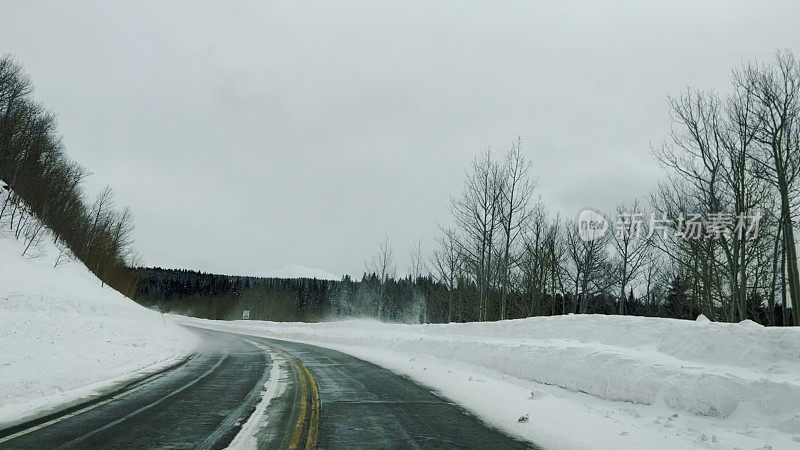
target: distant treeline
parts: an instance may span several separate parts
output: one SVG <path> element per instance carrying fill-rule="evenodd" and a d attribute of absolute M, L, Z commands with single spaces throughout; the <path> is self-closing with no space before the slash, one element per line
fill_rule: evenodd
<path fill-rule="evenodd" d="M 204 318 L 229 320 L 241 318 L 244 310 L 250 311 L 250 319 L 282 321 L 315 321 L 337 317 L 366 317 L 399 322 L 442 322 L 447 320 L 446 291 L 444 286 L 427 277 L 421 277 L 416 280 L 406 279 L 380 281 L 376 275 L 365 275 L 361 281 L 354 281 L 347 275 L 341 280 L 324 280 L 304 278 L 288 279 L 222 275 L 186 270 L 151 268 L 133 269 L 138 282 L 138 290 L 134 298 L 139 303 L 158 310 Z"/>
<path fill-rule="evenodd" d="M 32 98 L 32 87 L 30 81 L 21 68 L 9 55 L 0 58 L 0 177 L 2 188 L 0 199 L 0 223 L 18 239 L 23 239 L 25 254 L 47 235 L 62 251 L 59 260 L 65 257 L 77 257 L 101 280 L 123 293 L 130 294 L 134 287 L 126 267 L 135 259 L 131 249 L 132 215 L 128 208 L 118 212 L 113 205 L 112 193 L 109 188 L 104 189 L 93 203 L 87 202 L 82 191 L 82 182 L 89 172 L 66 156 L 56 125 L 55 116 Z"/>
<path fill-rule="evenodd" d="M 476 285 L 463 278 L 453 290 L 427 276 L 414 279 L 386 277 L 382 282 L 378 274 L 364 274 L 360 282 L 346 276 L 341 280 L 322 280 L 305 278 L 285 279 L 212 274 L 188 270 L 153 268 L 138 268 L 134 270 L 139 287 L 134 299 L 139 303 L 157 310 L 207 319 L 228 320 L 241 319 L 243 311 L 249 311 L 250 320 L 293 321 L 316 321 L 340 318 L 372 318 L 386 321 L 412 323 L 437 323 L 477 321 L 482 313 L 479 307 L 479 292 Z M 591 314 L 617 314 L 620 304 L 612 294 L 598 294 L 584 301 L 568 293 L 552 295 L 518 291 L 509 296 L 509 318 L 523 318 L 532 315 L 559 315 L 582 311 Z M 628 314 L 633 315 L 693 319 L 703 312 L 691 300 L 691 283 L 678 277 L 669 287 L 660 301 L 648 302 L 629 294 L 625 307 Z M 753 297 L 749 306 L 749 318 L 766 324 L 768 314 L 760 299 Z M 492 310 L 489 315 L 496 318 L 499 312 Z M 495 300 L 500 297 L 495 291 Z"/>

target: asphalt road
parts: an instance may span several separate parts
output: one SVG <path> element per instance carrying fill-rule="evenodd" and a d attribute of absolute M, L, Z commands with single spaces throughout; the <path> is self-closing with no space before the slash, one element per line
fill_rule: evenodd
<path fill-rule="evenodd" d="M 535 448 L 532 444 L 514 439 L 489 426 L 460 407 L 408 379 L 375 365 L 337 351 L 304 344 L 262 338 L 257 340 L 288 353 L 299 360 L 311 373 L 316 382 L 320 403 L 318 447 L 336 449 L 369 448 L 404 448 L 415 449 L 438 448 L 473 448 L 482 449 Z"/>
<path fill-rule="evenodd" d="M 228 445 L 255 408 L 271 367 L 279 358 L 284 370 L 284 389 L 270 401 L 266 414 L 269 423 L 256 434 L 259 448 L 533 448 L 532 444 L 516 440 L 487 425 L 461 408 L 406 378 L 343 353 L 314 346 L 193 328 L 206 342 L 204 351 L 179 367 L 134 385 L 108 398 L 10 430 L 0 431 L 0 448 L 223 448 Z"/>

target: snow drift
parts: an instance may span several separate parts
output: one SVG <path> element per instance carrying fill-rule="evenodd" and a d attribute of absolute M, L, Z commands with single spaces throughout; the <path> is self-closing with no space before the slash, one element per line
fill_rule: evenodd
<path fill-rule="evenodd" d="M 101 282 L 78 261 L 71 261 L 53 268 L 59 251 L 50 242 L 43 242 L 33 251 L 34 257 L 22 257 L 23 244 L 10 236 L 0 236 L 0 428 L 59 406 L 63 406 L 93 395 L 126 380 L 177 362 L 194 348 L 196 341 L 193 335 L 160 314 L 140 306 L 108 287 L 101 287 Z"/>

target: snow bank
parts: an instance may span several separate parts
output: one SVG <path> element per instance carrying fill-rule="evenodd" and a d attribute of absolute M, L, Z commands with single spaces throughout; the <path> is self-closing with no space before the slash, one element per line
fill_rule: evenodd
<path fill-rule="evenodd" d="M 44 242 L 34 249 L 35 258 L 22 257 L 23 245 L 12 236 L 0 236 L 0 429 L 42 412 L 92 396 L 121 382 L 170 365 L 192 351 L 197 342 L 193 334 L 158 313 L 142 307 L 110 288 L 104 287 L 80 262 L 74 261 L 54 267 L 58 251 L 50 242 Z"/>
<path fill-rule="evenodd" d="M 800 444 L 800 329 L 764 328 L 750 321 L 735 324 L 634 317 L 572 315 L 483 323 L 436 325 L 407 325 L 362 321 L 352 321 L 311 324 L 242 321 L 228 323 L 192 320 L 197 325 L 311 343 L 336 348 L 404 373 L 445 393 L 504 429 L 548 446 L 582 447 L 586 448 L 652 445 L 655 438 L 665 448 L 684 448 L 693 446 L 725 448 L 745 442 L 752 448 L 764 444 L 776 446 Z M 528 401 L 550 396 L 562 398 L 549 406 L 555 410 L 533 412 L 531 428 L 509 423 L 527 411 L 504 412 L 495 405 L 476 403 L 473 398 L 488 384 L 472 385 L 462 391 L 452 386 L 453 377 L 436 377 L 434 366 L 453 374 L 453 366 L 493 381 L 496 391 L 488 399 L 516 404 L 518 395 L 507 399 L 510 391 L 499 386 L 511 379 L 513 387 L 529 389 Z M 606 424 L 591 433 L 575 433 L 577 416 L 587 423 L 597 418 L 586 412 L 588 408 L 603 412 L 602 420 L 629 425 L 606 441 L 598 440 L 603 428 L 617 429 Z M 628 422 L 608 419 L 623 414 Z M 548 423 L 549 429 L 537 428 L 537 423 Z M 540 395 L 545 388 L 551 395 Z M 414 368 L 425 365 L 423 372 Z"/>

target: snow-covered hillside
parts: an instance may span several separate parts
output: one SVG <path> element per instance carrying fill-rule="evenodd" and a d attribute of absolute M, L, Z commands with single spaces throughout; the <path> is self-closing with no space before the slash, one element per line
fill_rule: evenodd
<path fill-rule="evenodd" d="M 37 258 L 21 257 L 24 245 L 6 233 L 0 236 L 0 428 L 56 407 L 66 405 L 103 391 L 124 381 L 175 363 L 191 352 L 197 342 L 193 334 L 156 312 L 143 308 L 110 288 L 106 287 L 79 262 L 73 261 L 53 268 L 59 251 L 46 239 L 32 252 Z"/>
<path fill-rule="evenodd" d="M 487 323 L 436 325 L 405 325 L 358 321 L 306 324 L 245 321 L 227 322 L 182 319 L 201 326 L 304 342 L 341 350 L 409 376 L 433 388 L 505 430 L 550 448 L 800 448 L 800 329 L 766 328 L 748 321 L 738 324 L 711 323 L 702 317 L 694 321 L 634 317 L 570 315 Z M 531 416 L 526 424 L 517 422 L 525 413 Z"/>

